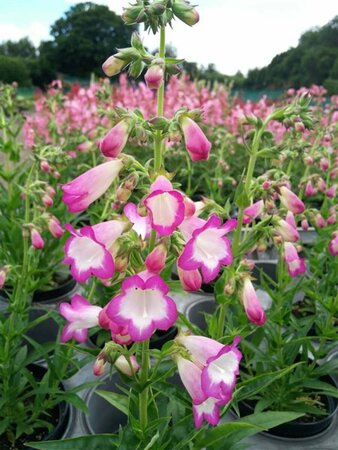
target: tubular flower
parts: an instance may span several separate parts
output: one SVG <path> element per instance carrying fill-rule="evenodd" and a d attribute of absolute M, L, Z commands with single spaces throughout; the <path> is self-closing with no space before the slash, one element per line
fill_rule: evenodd
<path fill-rule="evenodd" d="M 118 74 L 128 63 L 127 61 L 120 59 L 112 55 L 103 63 L 102 68 L 102 69 L 107 76 L 110 77 Z"/>
<path fill-rule="evenodd" d="M 295 214 L 300 214 L 304 212 L 305 208 L 304 204 L 298 197 L 298 196 L 285 186 L 280 187 L 280 199 L 286 208 Z"/>
<path fill-rule="evenodd" d="M 300 239 L 299 238 L 299 234 L 296 228 L 295 228 L 286 221 L 282 219 L 279 219 L 277 226 L 275 226 L 275 232 L 280 236 L 281 236 L 284 241 L 295 242 Z"/>
<path fill-rule="evenodd" d="M 285 242 L 284 245 L 284 258 L 286 262 L 288 268 L 288 272 L 291 277 L 295 277 L 298 275 L 306 272 L 306 269 L 305 260 L 301 258 L 299 258 L 297 251 L 293 244 L 289 242 Z"/>
<path fill-rule="evenodd" d="M 131 124 L 129 119 L 122 120 L 113 127 L 99 143 L 99 147 L 101 152 L 105 157 L 110 158 L 116 158 L 124 148 L 128 140 L 129 135 L 131 130 Z"/>
<path fill-rule="evenodd" d="M 63 193 L 62 200 L 68 207 L 69 212 L 74 213 L 84 211 L 87 207 L 101 196 L 109 187 L 113 181 L 118 175 L 123 166 L 122 160 L 115 159 L 99 165 L 89 170 L 70 182 L 62 186 Z"/>
<path fill-rule="evenodd" d="M 150 194 L 144 199 L 144 204 L 148 211 L 151 220 L 152 228 L 160 235 L 168 235 L 172 234 L 184 219 L 184 214 L 185 208 L 184 203 L 184 199 L 181 193 L 173 189 L 171 182 L 165 176 L 158 176 L 155 182 L 151 186 Z"/>
<path fill-rule="evenodd" d="M 251 223 L 253 219 L 255 219 L 262 214 L 264 207 L 264 201 L 260 200 L 248 207 L 244 209 L 244 215 L 243 224 L 249 224 Z"/>
<path fill-rule="evenodd" d="M 218 425 L 220 418 L 219 407 L 223 402 L 219 399 L 207 396 L 203 391 L 201 385 L 201 378 L 202 372 L 201 368 L 189 360 L 178 356 L 177 361 L 178 371 L 183 384 L 191 397 L 193 402 L 193 409 L 194 423 L 196 428 L 201 427 L 203 420 L 214 426 Z"/>
<path fill-rule="evenodd" d="M 147 237 L 149 237 L 151 230 L 151 222 L 149 216 L 141 216 L 138 212 L 137 206 L 132 203 L 128 203 L 124 208 L 124 213 L 130 222 L 133 223 L 132 229 L 144 240 Z"/>
<path fill-rule="evenodd" d="M 80 295 L 77 294 L 72 297 L 71 303 L 61 303 L 59 308 L 60 310 L 60 314 L 69 322 L 63 329 L 61 335 L 61 342 L 65 342 L 74 337 L 79 342 L 86 342 L 88 335 L 88 329 L 98 325 L 98 318 L 102 307 L 92 305 L 89 301 Z"/>
<path fill-rule="evenodd" d="M 266 318 L 264 310 L 261 305 L 257 296 L 253 285 L 249 277 L 244 279 L 242 295 L 242 300 L 246 314 L 249 320 L 253 323 L 259 326 L 264 325 Z"/>
<path fill-rule="evenodd" d="M 158 64 L 153 64 L 155 65 L 150 66 L 145 75 L 144 78 L 148 88 L 154 90 L 158 90 L 161 86 L 163 82 L 164 78 L 164 71 L 162 66 Z"/>
<path fill-rule="evenodd" d="M 166 246 L 162 243 L 161 243 L 153 249 L 151 253 L 146 257 L 145 264 L 146 267 L 149 272 L 158 274 L 164 269 L 167 255 L 167 250 Z"/>
<path fill-rule="evenodd" d="M 187 116 L 183 116 L 180 121 L 180 124 L 184 137 L 186 148 L 192 160 L 193 161 L 208 160 L 211 148 L 212 145 L 203 132 L 197 123 Z"/>
<path fill-rule="evenodd" d="M 66 241 L 65 248 L 65 254 L 64 263 L 71 265 L 71 272 L 73 277 L 80 283 L 84 283 L 92 275 L 104 280 L 112 277 L 115 271 L 114 262 L 112 255 L 108 250 L 103 243 L 98 240 L 95 234 L 95 228 L 89 226 L 83 227 L 81 230 L 77 231 L 70 225 L 68 224 L 64 227 L 73 235 Z"/>
<path fill-rule="evenodd" d="M 45 243 L 41 235 L 37 229 L 36 228 L 32 228 L 31 231 L 31 241 L 32 245 L 35 249 L 40 250 L 43 248 Z"/>
<path fill-rule="evenodd" d="M 63 233 L 63 230 L 58 219 L 56 217 L 52 216 L 51 216 L 48 221 L 48 228 L 53 237 L 58 238 L 62 237 Z"/>
<path fill-rule="evenodd" d="M 123 282 L 121 287 L 122 293 L 112 299 L 108 305 L 106 312 L 108 317 L 118 325 L 127 327 L 130 336 L 133 341 L 141 342 L 149 338 L 153 334 L 156 329 L 165 330 L 169 329 L 177 320 L 177 310 L 175 302 L 167 295 L 169 288 L 163 280 L 158 275 L 154 275 L 147 273 L 145 277 L 144 274 L 134 275 L 128 278 Z"/>
<path fill-rule="evenodd" d="M 241 353 L 236 347 L 239 342 L 239 338 L 236 338 L 231 346 L 222 344 L 212 339 L 201 336 L 192 336 L 180 335 L 176 340 L 186 348 L 191 353 L 192 359 L 201 369 L 201 388 L 206 397 L 212 397 L 220 400 L 224 404 L 228 403 L 231 399 L 233 390 L 236 382 L 236 377 L 239 373 L 239 364 L 242 357 Z"/>
<path fill-rule="evenodd" d="M 197 291 L 201 288 L 202 284 L 202 277 L 198 269 L 190 270 L 186 270 L 182 269 L 179 267 L 177 267 L 178 274 L 181 285 L 185 291 L 192 292 Z"/>
<path fill-rule="evenodd" d="M 221 220 L 218 216 L 212 215 L 204 225 L 200 228 L 195 229 L 192 233 L 192 237 L 187 243 L 183 251 L 178 259 L 178 267 L 184 270 L 190 270 L 201 269 L 203 278 L 206 283 L 210 282 L 216 278 L 222 265 L 230 265 L 233 260 L 231 251 L 230 240 L 225 235 L 237 225 L 237 221 L 231 220 L 222 225 Z"/>

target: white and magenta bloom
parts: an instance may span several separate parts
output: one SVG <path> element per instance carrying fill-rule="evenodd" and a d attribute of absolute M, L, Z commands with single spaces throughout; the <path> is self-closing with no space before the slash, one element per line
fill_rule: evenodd
<path fill-rule="evenodd" d="M 76 230 L 70 225 L 66 223 L 65 228 L 73 235 L 66 241 L 65 248 L 65 254 L 64 263 L 71 265 L 71 273 L 75 280 L 81 283 L 86 282 L 89 277 L 93 275 L 101 279 L 107 279 L 113 276 L 115 271 L 113 256 L 103 243 L 99 241 L 95 234 L 94 227 L 88 226 L 84 227 L 80 230 Z"/>
<path fill-rule="evenodd" d="M 83 211 L 92 203 L 105 193 L 113 181 L 118 175 L 123 166 L 122 160 L 115 159 L 99 165 L 89 170 L 70 182 L 62 186 L 63 193 L 62 200 L 68 207 L 69 212 L 74 213 Z"/>
<path fill-rule="evenodd" d="M 161 243 L 153 249 L 146 258 L 145 263 L 146 269 L 150 272 L 156 274 L 158 274 L 164 269 L 166 261 L 167 253 L 167 249 L 164 243 Z"/>
<path fill-rule="evenodd" d="M 124 213 L 130 222 L 133 224 L 132 229 L 144 240 L 145 238 L 150 236 L 151 230 L 151 221 L 148 215 L 144 216 L 139 214 L 138 209 L 136 205 L 132 203 L 128 203 L 124 208 Z"/>
<path fill-rule="evenodd" d="M 77 294 L 72 297 L 71 303 L 60 303 L 60 314 L 69 322 L 63 329 L 61 335 L 61 342 L 65 342 L 73 338 L 80 342 L 86 342 L 88 335 L 88 329 L 93 327 L 98 326 L 98 318 L 102 308 L 98 306 L 93 305 L 86 299 L 80 295 Z"/>
<path fill-rule="evenodd" d="M 261 215 L 264 209 L 264 202 L 263 200 L 259 200 L 248 207 L 244 209 L 244 215 L 243 224 L 249 224 L 255 219 Z"/>
<path fill-rule="evenodd" d="M 201 336 L 192 336 L 180 335 L 176 340 L 186 348 L 191 353 L 192 359 L 202 369 L 201 378 L 201 388 L 206 397 L 212 397 L 219 400 L 224 404 L 228 403 L 231 399 L 236 381 L 236 377 L 239 373 L 239 364 L 242 357 L 241 353 L 236 347 L 239 342 L 239 338 L 236 338 L 231 346 L 222 344 L 212 339 Z"/>
<path fill-rule="evenodd" d="M 125 146 L 128 140 L 129 135 L 131 130 L 131 124 L 130 119 L 123 119 L 113 127 L 99 143 L 99 147 L 101 152 L 105 157 L 110 158 L 116 158 L 121 152 Z"/>
<path fill-rule="evenodd" d="M 304 212 L 305 208 L 304 204 L 298 197 L 298 196 L 285 186 L 280 187 L 280 196 L 279 196 L 281 201 L 287 209 L 291 211 L 295 214 L 300 214 Z"/>
<path fill-rule="evenodd" d="M 169 288 L 159 275 L 148 274 L 142 274 L 134 275 L 124 280 L 121 289 L 121 294 L 113 298 L 108 305 L 106 312 L 108 317 L 118 325 L 127 327 L 130 336 L 133 341 L 140 342 L 150 338 L 156 329 L 167 330 L 176 322 L 178 314 L 175 302 L 168 296 Z"/>
<path fill-rule="evenodd" d="M 338 234 L 329 242 L 328 249 L 332 256 L 337 256 L 338 254 Z"/>
<path fill-rule="evenodd" d="M 200 428 L 204 420 L 211 425 L 216 426 L 220 420 L 220 416 L 219 407 L 223 404 L 222 400 L 208 396 L 202 391 L 201 380 L 202 372 L 201 368 L 189 360 L 179 356 L 177 360 L 178 371 L 183 384 L 187 390 L 192 399 L 193 405 L 193 409 L 194 423 L 196 428 Z"/>
<path fill-rule="evenodd" d="M 30 231 L 31 237 L 31 241 L 32 245 L 35 249 L 40 250 L 44 247 L 45 243 L 41 235 L 37 229 L 35 228 L 31 228 L 31 233 Z"/>
<path fill-rule="evenodd" d="M 148 211 L 151 220 L 152 228 L 160 235 L 168 235 L 172 234 L 184 219 L 185 208 L 183 195 L 178 191 L 173 189 L 171 182 L 165 176 L 158 176 L 154 183 L 151 186 L 150 193 L 144 200 L 144 204 Z"/>
<path fill-rule="evenodd" d="M 192 160 L 193 161 L 208 160 L 212 144 L 207 138 L 197 123 L 187 116 L 183 116 L 180 121 L 180 124 L 184 137 L 186 148 Z"/>
<path fill-rule="evenodd" d="M 275 227 L 275 232 L 285 241 L 291 242 L 295 242 L 300 239 L 299 238 L 299 234 L 296 228 L 295 228 L 291 225 L 285 220 L 281 219 L 279 219 L 278 223 Z"/>
<path fill-rule="evenodd" d="M 163 67 L 159 64 L 154 64 L 149 67 L 144 77 L 146 84 L 148 88 L 154 90 L 158 90 L 161 86 L 163 82 L 164 78 L 164 72 Z"/>
<path fill-rule="evenodd" d="M 284 242 L 284 258 L 288 268 L 288 272 L 291 277 L 295 277 L 298 275 L 306 272 L 306 269 L 305 260 L 301 258 L 299 258 L 298 253 L 295 247 L 292 243 L 288 242 Z"/>
<path fill-rule="evenodd" d="M 193 292 L 197 291 L 201 288 L 202 284 L 202 277 L 198 269 L 190 270 L 186 270 L 182 269 L 179 267 L 177 267 L 178 274 L 181 285 L 184 290 L 189 292 Z"/>
<path fill-rule="evenodd" d="M 242 293 L 242 300 L 245 311 L 248 318 L 251 322 L 259 326 L 263 326 L 266 321 L 266 316 L 264 310 L 261 305 L 256 293 L 253 284 L 248 276 L 244 281 Z"/>
<path fill-rule="evenodd" d="M 218 275 L 222 265 L 230 265 L 233 260 L 231 249 L 230 241 L 225 235 L 237 226 L 237 221 L 233 219 L 229 220 L 223 226 L 220 218 L 213 214 L 203 226 L 192 231 L 192 237 L 187 243 L 183 251 L 178 259 L 178 268 L 189 271 L 199 269 L 201 269 L 204 281 L 208 283 L 214 280 Z"/>

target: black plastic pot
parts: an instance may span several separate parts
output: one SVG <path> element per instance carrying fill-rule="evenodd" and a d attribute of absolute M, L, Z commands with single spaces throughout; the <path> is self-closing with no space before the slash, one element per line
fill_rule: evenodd
<path fill-rule="evenodd" d="M 270 429 L 263 434 L 265 434 L 283 438 L 298 439 L 312 437 L 319 435 L 329 428 L 334 419 L 338 409 L 338 401 L 336 398 L 327 396 L 321 396 L 322 400 L 324 403 L 328 412 L 328 415 L 314 420 L 310 422 L 305 422 L 303 418 L 286 423 Z M 240 401 L 238 406 L 241 418 L 254 413 L 255 403 L 250 401 Z M 336 387 L 337 385 L 334 379 L 330 376 L 325 376 L 321 380 L 329 383 Z"/>
<path fill-rule="evenodd" d="M 37 429 L 33 435 L 27 436 L 15 447 L 15 450 L 34 450 L 30 447 L 25 446 L 25 442 L 35 442 L 50 440 L 60 440 L 65 435 L 68 428 L 71 414 L 71 408 L 67 402 L 63 401 L 58 404 L 50 411 L 48 411 L 55 424 L 54 430 L 50 431 L 49 433 L 47 429 Z M 46 373 L 47 369 L 37 364 L 32 364 L 26 367 L 33 375 L 36 380 L 40 381 Z M 9 450 L 12 448 L 0 439 L 0 446 L 1 450 Z"/>
<path fill-rule="evenodd" d="M 204 300 L 198 300 L 190 304 L 185 311 L 186 316 L 191 323 L 197 326 L 202 330 L 207 330 L 207 323 L 205 318 L 205 314 L 212 314 L 215 312 L 217 305 L 213 297 L 209 296 Z"/>
<path fill-rule="evenodd" d="M 87 434 L 114 433 L 118 431 L 120 425 L 122 426 L 126 425 L 127 421 L 126 415 L 116 408 L 114 407 L 107 401 L 95 393 L 97 389 L 118 393 L 122 392 L 116 387 L 118 384 L 122 384 L 119 376 L 115 371 L 111 377 L 107 377 L 103 380 L 104 382 L 97 388 L 90 389 L 85 397 L 85 400 L 89 410 L 89 414 L 82 413 L 81 416 L 82 427 Z"/>

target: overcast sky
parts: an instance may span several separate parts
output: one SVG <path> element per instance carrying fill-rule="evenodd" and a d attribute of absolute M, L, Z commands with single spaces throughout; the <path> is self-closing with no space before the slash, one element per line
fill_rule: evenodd
<path fill-rule="evenodd" d="M 297 45 L 300 35 L 310 28 L 324 25 L 338 14 L 338 0 L 192 0 L 193 5 L 199 3 L 200 22 L 192 28 L 175 21 L 173 30 L 168 30 L 167 39 L 177 50 L 178 56 L 205 65 L 213 62 L 219 71 L 230 75 L 240 70 L 245 73 L 250 69 L 267 65 L 275 55 Z M 28 35 L 36 46 L 42 40 L 48 39 L 50 25 L 56 20 L 74 3 L 79 3 L 79 0 L 0 0 L 0 41 L 7 39 L 15 40 Z M 123 7 L 134 0 L 99 0 L 95 3 L 105 4 L 120 15 Z M 141 32 L 145 43 L 150 49 L 158 47 L 158 38 Z"/>

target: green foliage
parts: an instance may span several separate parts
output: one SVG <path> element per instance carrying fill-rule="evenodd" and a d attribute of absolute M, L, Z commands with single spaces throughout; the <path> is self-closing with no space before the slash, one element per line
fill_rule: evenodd
<path fill-rule="evenodd" d="M 11 83 L 15 81 L 22 86 L 31 86 L 31 80 L 28 68 L 24 59 L 20 57 L 16 57 L 6 56 L 0 55 L 0 81 L 7 83 Z"/>
<path fill-rule="evenodd" d="M 14 57 L 31 58 L 36 58 L 36 49 L 32 42 L 30 41 L 28 37 L 25 37 L 16 42 L 9 40 L 5 41 L 0 44 L 0 54 L 6 56 Z"/>

